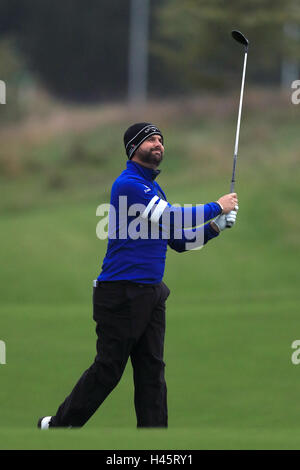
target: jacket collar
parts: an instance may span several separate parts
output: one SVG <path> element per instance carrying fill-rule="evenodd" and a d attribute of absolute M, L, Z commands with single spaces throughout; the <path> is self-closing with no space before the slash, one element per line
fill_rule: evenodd
<path fill-rule="evenodd" d="M 156 177 L 160 174 L 161 170 L 156 170 L 145 167 L 134 161 L 128 161 L 127 164 L 127 169 L 140 174 L 146 179 L 150 181 L 154 181 Z"/>

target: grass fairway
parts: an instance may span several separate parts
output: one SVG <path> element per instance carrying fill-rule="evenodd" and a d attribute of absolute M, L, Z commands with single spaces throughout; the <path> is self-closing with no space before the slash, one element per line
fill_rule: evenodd
<path fill-rule="evenodd" d="M 243 156 L 238 163 L 238 192 L 241 206 L 237 224 L 201 250 L 180 254 L 168 250 L 165 281 L 171 290 L 167 305 L 167 326 L 165 355 L 169 410 L 169 428 L 165 430 L 137 430 L 134 411 L 132 371 L 130 361 L 120 383 L 85 427 L 79 430 L 54 430 L 44 434 L 36 429 L 37 418 L 53 413 L 94 358 L 96 338 L 91 306 L 92 280 L 98 275 L 107 243 L 96 238 L 96 206 L 107 201 L 107 188 L 120 170 L 106 162 L 99 172 L 101 183 L 97 189 L 97 165 L 83 166 L 81 176 L 78 167 L 68 173 L 58 166 L 65 184 L 54 190 L 45 184 L 50 170 L 3 181 L 1 226 L 0 339 L 6 342 L 6 364 L 0 366 L 0 449 L 299 449 L 300 383 L 300 367 L 291 363 L 292 341 L 300 339 L 299 242 L 299 169 L 296 163 L 300 145 L 298 124 L 283 111 L 278 110 L 264 118 L 250 115 L 240 143 Z M 202 127 L 197 117 L 190 118 L 190 127 L 175 120 L 166 129 L 169 139 L 169 156 L 174 151 L 174 166 L 167 159 L 159 180 L 171 202 L 200 202 L 212 200 L 228 190 L 228 178 L 224 181 L 224 172 L 230 175 L 231 156 L 224 162 L 223 152 L 230 154 L 235 117 L 229 117 L 225 124 L 216 118 Z M 178 131 L 188 143 L 186 164 L 182 163 L 176 152 Z M 45 153 L 59 150 L 60 141 L 56 140 L 43 147 Z M 97 151 L 105 153 L 104 143 L 89 134 Z M 201 153 L 194 154 L 199 134 Z M 215 132 L 224 146 L 216 144 Z M 80 192 L 80 177 L 84 188 Z"/>

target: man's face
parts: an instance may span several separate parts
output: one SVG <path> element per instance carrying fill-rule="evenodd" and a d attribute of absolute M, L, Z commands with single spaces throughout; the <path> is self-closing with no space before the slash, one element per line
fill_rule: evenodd
<path fill-rule="evenodd" d="M 164 151 L 164 147 L 162 143 L 162 137 L 159 135 L 152 135 L 144 141 L 139 147 L 136 151 L 135 154 L 139 159 L 142 162 L 154 168 L 158 166 L 161 162 L 163 158 Z"/>

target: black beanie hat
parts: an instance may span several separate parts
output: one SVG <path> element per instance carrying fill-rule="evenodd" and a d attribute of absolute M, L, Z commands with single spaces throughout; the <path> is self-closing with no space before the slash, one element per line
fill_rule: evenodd
<path fill-rule="evenodd" d="M 141 144 L 145 140 L 152 135 L 160 135 L 163 142 L 163 136 L 160 130 L 154 125 L 150 123 L 146 123 L 137 123 L 129 127 L 126 131 L 124 135 L 124 142 L 126 153 L 129 159 L 131 159 L 134 153 Z"/>

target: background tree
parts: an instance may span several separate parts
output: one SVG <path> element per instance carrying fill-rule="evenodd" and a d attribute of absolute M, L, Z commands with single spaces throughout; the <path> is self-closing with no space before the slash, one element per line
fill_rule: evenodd
<path fill-rule="evenodd" d="M 256 58 L 249 65 L 247 80 L 257 83 L 278 83 L 280 79 L 280 71 L 282 60 L 286 57 L 299 61 L 300 55 L 299 40 L 296 36 L 287 38 L 284 32 L 284 25 L 288 23 L 299 24 L 300 16 L 300 6 L 292 0 L 246 0 L 242 1 L 234 0 L 184 0 L 166 0 L 157 13 L 157 21 L 156 38 L 153 43 L 152 53 L 170 68 L 186 90 L 213 87 L 217 84 L 227 86 L 232 83 L 232 72 L 240 61 L 240 51 L 232 42 L 229 33 L 232 29 L 241 29 L 249 38 L 251 45 L 251 55 Z"/>

